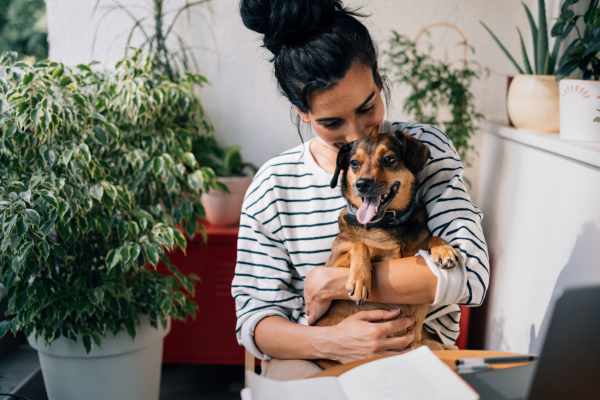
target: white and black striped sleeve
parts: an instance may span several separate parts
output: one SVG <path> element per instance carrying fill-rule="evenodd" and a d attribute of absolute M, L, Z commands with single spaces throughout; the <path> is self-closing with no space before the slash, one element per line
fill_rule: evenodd
<path fill-rule="evenodd" d="M 473 204 L 466 188 L 463 176 L 464 167 L 456 151 L 445 134 L 434 127 L 422 125 L 419 139 L 430 147 L 431 157 L 424 169 L 419 176 L 419 193 L 428 213 L 428 227 L 433 235 L 440 237 L 457 249 L 463 257 L 467 274 L 466 285 L 461 295 L 456 299 L 456 303 L 471 306 L 480 306 L 485 298 L 489 282 L 489 262 L 487 246 L 481 225 L 482 213 L 477 206 Z"/>
<path fill-rule="evenodd" d="M 288 255 L 282 241 L 263 225 L 261 221 L 252 214 L 252 210 L 243 206 L 241 216 L 235 274 L 232 283 L 231 289 L 235 304 L 237 318 L 236 329 L 236 334 L 238 342 L 257 357 L 263 359 L 270 358 L 258 349 L 254 341 L 254 331 L 257 324 L 265 317 L 276 315 L 289 319 L 297 319 L 303 308 L 303 296 L 294 286 L 294 280 L 301 279 L 293 273 Z"/>

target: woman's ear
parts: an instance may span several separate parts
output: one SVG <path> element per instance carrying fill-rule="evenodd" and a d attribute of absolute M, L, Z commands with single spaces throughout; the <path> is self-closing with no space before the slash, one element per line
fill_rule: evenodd
<path fill-rule="evenodd" d="M 330 183 L 330 188 L 335 188 L 337 185 L 340 172 L 348 169 L 349 165 L 351 152 L 353 143 L 347 143 L 342 145 L 337 155 L 336 168 L 334 174 Z"/>
<path fill-rule="evenodd" d="M 295 111 L 299 116 L 301 120 L 305 123 L 310 123 L 310 118 L 308 114 L 308 113 L 301 111 L 298 107 L 294 106 Z"/>

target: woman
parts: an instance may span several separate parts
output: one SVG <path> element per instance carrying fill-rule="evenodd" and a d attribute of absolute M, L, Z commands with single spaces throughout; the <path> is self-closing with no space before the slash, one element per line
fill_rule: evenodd
<path fill-rule="evenodd" d="M 379 310 L 357 313 L 335 326 L 321 327 L 308 325 L 325 312 L 333 299 L 348 299 L 344 284 L 348 273 L 346 269 L 324 268 L 334 239 L 338 232 L 337 215 L 346 205 L 339 189 L 329 187 L 339 147 L 377 126 L 381 132 L 392 132 L 404 128 L 430 148 L 431 158 L 419 177 L 418 198 L 426 205 L 429 229 L 461 251 L 466 267 L 443 271 L 430 259 L 407 257 L 378 264 L 374 269 L 376 286 L 368 301 L 403 304 L 432 304 L 425 326 L 429 335 L 448 347 L 453 345 L 459 333 L 460 304 L 479 306 L 484 299 L 489 279 L 487 249 L 481 226 L 481 213 L 471 202 L 463 181 L 463 165 L 447 137 L 437 128 L 420 124 L 392 123 L 384 120 L 384 84 L 378 69 L 376 51 L 369 33 L 356 14 L 344 8 L 340 0 L 245 0 L 241 2 L 241 18 L 247 27 L 264 35 L 264 46 L 273 53 L 274 71 L 282 92 L 291 102 L 300 119 L 312 128 L 314 138 L 268 161 L 258 172 L 246 195 L 242 209 L 236 271 L 232 286 L 237 315 L 236 337 L 246 349 L 263 360 L 263 373 L 274 378 L 289 379 L 309 376 L 320 369 L 308 360 L 324 358 L 347 362 L 377 353 L 403 351 L 413 342 L 411 318 L 400 318 L 396 312 Z"/>

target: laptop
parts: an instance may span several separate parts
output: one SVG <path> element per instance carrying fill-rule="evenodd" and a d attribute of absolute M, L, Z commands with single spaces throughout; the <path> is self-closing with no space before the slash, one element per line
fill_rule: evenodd
<path fill-rule="evenodd" d="M 503 369 L 483 371 L 463 374 L 462 378 L 478 392 L 481 400 L 513 400 L 566 399 L 570 400 L 600 398 L 600 286 L 567 289 L 557 301 L 539 358 L 526 366 Z"/>

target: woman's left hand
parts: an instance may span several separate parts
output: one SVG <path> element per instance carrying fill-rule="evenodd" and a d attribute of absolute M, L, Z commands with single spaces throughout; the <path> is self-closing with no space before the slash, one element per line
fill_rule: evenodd
<path fill-rule="evenodd" d="M 304 286 L 305 313 L 307 314 L 309 326 L 313 324 L 326 313 L 334 299 L 341 299 L 347 297 L 344 284 L 347 278 L 347 269 L 339 268 L 317 267 L 311 270 L 306 276 Z"/>

